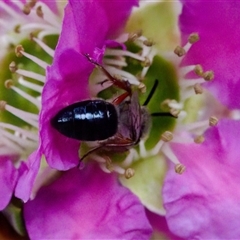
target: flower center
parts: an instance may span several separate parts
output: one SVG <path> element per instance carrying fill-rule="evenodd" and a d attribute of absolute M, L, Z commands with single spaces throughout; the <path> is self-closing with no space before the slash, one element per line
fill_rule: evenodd
<path fill-rule="evenodd" d="M 168 98 L 179 100 L 177 80 L 174 68 L 171 64 L 160 57 L 156 55 L 156 51 L 153 47 L 153 43 L 145 37 L 138 33 L 121 36 L 119 39 L 125 39 L 124 44 L 118 42 L 118 48 L 112 48 L 111 45 L 106 49 L 103 64 L 106 70 L 115 78 L 128 81 L 132 86 L 133 92 L 139 92 L 138 106 L 141 107 L 148 97 L 157 78 L 159 82 L 159 87 L 157 87 L 147 106 L 149 114 L 163 112 L 169 112 L 173 115 L 178 113 L 174 108 L 160 104 Z M 91 153 L 91 158 L 97 161 L 105 172 L 110 172 L 114 171 L 128 178 L 134 176 L 134 171 L 131 166 L 133 162 L 155 155 L 159 152 L 164 143 L 171 140 L 171 132 L 175 123 L 175 119 L 170 117 L 151 117 L 152 126 L 150 131 L 146 138 L 144 136 L 140 138 L 139 144 L 135 149 L 133 143 L 126 152 L 121 150 L 118 152 L 117 147 L 121 146 L 121 142 L 125 142 L 129 141 L 134 143 L 134 140 L 124 139 L 115 142 L 115 147 L 106 151 L 100 148 L 99 151 Z M 92 75 L 90 89 L 92 96 L 110 100 L 114 99 L 122 93 L 121 89 L 114 86 L 109 87 L 109 84 L 98 84 L 107 79 L 106 75 L 99 69 Z M 136 119 L 143 119 L 142 111 L 136 113 L 129 108 L 129 119 L 133 118 L 133 114 Z M 138 126 L 134 123 L 128 123 L 126 131 L 135 131 Z M 120 123 L 117 134 L 122 131 Z M 131 95 L 130 98 L 123 101 L 133 101 Z M 157 116 L 159 114 L 153 114 L 153 116 Z M 122 121 L 120 117 L 119 121 Z"/>

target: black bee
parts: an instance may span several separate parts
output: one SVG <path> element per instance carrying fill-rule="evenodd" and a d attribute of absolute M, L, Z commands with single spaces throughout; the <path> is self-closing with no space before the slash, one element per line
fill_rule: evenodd
<path fill-rule="evenodd" d="M 98 141 L 98 145 L 86 153 L 81 159 L 82 160 L 91 153 L 101 149 L 103 150 L 117 152 L 123 152 L 128 150 L 139 142 L 149 131 L 151 124 L 151 116 L 166 116 L 175 117 L 170 113 L 166 112 L 162 112 L 150 114 L 146 107 L 156 89 L 158 84 L 158 80 L 156 80 L 145 103 L 141 106 L 139 102 L 137 90 L 132 90 L 131 84 L 127 81 L 116 79 L 102 66 L 94 61 L 86 54 L 88 60 L 102 69 L 108 79 L 106 81 L 112 82 L 112 84 L 125 91 L 125 92 L 114 99 L 112 103 L 99 99 L 82 101 L 69 105 L 61 110 L 52 118 L 51 123 L 54 128 L 64 135 L 68 137 L 83 141 Z"/>

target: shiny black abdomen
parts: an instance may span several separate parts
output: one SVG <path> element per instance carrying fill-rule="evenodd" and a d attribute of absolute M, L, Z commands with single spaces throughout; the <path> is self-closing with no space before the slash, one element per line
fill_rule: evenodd
<path fill-rule="evenodd" d="M 118 124 L 118 117 L 117 112 L 114 105 L 103 100 L 85 100 L 87 101 L 78 102 L 74 104 L 70 105 L 59 111 L 56 115 L 51 121 L 52 126 L 65 136 L 76 139 L 84 141 L 90 141 L 103 140 L 113 136 L 117 132 Z"/>

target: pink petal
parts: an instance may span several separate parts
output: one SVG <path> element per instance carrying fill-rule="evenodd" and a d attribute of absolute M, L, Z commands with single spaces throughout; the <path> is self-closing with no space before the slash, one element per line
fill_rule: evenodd
<path fill-rule="evenodd" d="M 19 169 L 19 176 L 20 176 L 16 186 L 15 192 L 15 196 L 21 199 L 25 202 L 28 200 L 31 194 L 32 190 L 37 174 L 39 170 L 41 157 L 41 150 L 36 150 L 36 151 L 32 153 L 29 157 L 26 162 L 21 162 L 21 165 Z"/>
<path fill-rule="evenodd" d="M 231 108 L 240 108 L 240 72 L 239 68 L 240 56 L 240 47 L 239 43 L 240 33 L 240 27 L 239 23 L 240 19 L 240 1 L 207 1 L 203 0 L 191 1 L 186 1 L 182 0 L 183 8 L 180 18 L 180 26 L 182 35 L 182 39 L 184 43 L 186 42 L 188 35 L 194 32 L 199 32 L 200 40 L 192 46 L 183 61 L 182 65 L 201 64 L 205 70 L 213 70 L 215 77 L 213 81 L 204 84 L 223 104 L 228 106 Z"/>
<path fill-rule="evenodd" d="M 153 228 L 153 230 L 159 233 L 162 237 L 161 239 L 183 240 L 180 238 L 173 234 L 172 233 L 169 229 L 168 224 L 167 226 L 166 218 L 163 216 L 158 215 L 148 210 L 146 210 L 146 212 L 148 219 L 150 223 Z"/>
<path fill-rule="evenodd" d="M 231 120 L 222 120 L 217 127 L 214 127 L 207 131 L 205 136 L 206 140 L 203 144 L 199 145 L 195 144 L 172 144 L 175 153 L 179 159 L 186 167 L 186 171 L 181 175 L 176 174 L 173 169 L 168 172 L 163 190 L 164 204 L 167 211 L 166 217 L 171 231 L 175 234 L 186 239 L 237 239 L 240 235 L 239 221 L 240 209 L 240 187 L 239 189 L 240 176 L 239 172 L 240 164 L 239 138 L 240 132 L 240 122 Z"/>
<path fill-rule="evenodd" d="M 81 170 L 75 168 L 66 172 L 57 180 L 53 184 L 43 187 L 38 193 L 35 199 L 26 203 L 24 210 L 24 215 L 28 232 L 31 239 L 125 239 L 149 239 L 151 232 L 151 228 L 144 213 L 144 209 L 137 198 L 128 190 L 119 184 L 115 175 L 102 172 L 97 165 L 89 165 L 85 169 Z"/>
<path fill-rule="evenodd" d="M 17 180 L 18 176 L 18 172 L 15 168 L 10 157 L 4 156 L 6 157 L 2 156 L 0 158 L 0 203 L 0 210 L 2 210 L 7 206 L 10 201 L 12 197 Z"/>
<path fill-rule="evenodd" d="M 42 102 L 43 106 L 40 117 L 40 133 L 42 145 L 42 150 L 46 157 L 48 164 L 53 168 L 60 170 L 66 170 L 77 165 L 79 161 L 78 151 L 79 147 L 79 141 L 65 137 L 52 127 L 50 122 L 57 112 L 66 106 L 84 99 L 88 98 L 88 77 L 93 67 L 86 59 L 86 58 L 75 51 L 71 49 L 68 49 L 59 56 L 56 68 L 52 67 L 48 69 L 47 76 L 48 80 L 45 85 L 42 95 Z"/>

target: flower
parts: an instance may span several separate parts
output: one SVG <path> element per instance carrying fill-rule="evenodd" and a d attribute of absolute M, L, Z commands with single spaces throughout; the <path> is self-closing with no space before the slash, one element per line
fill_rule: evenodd
<path fill-rule="evenodd" d="M 166 47 L 154 34 L 163 31 L 165 25 L 151 24 L 160 21 L 167 9 L 173 9 L 171 3 L 149 3 L 134 14 L 127 28 L 132 34 L 123 33 L 123 29 L 133 6 L 137 5 L 137 1 L 119 2 L 94 1 L 88 2 L 70 0 L 65 9 L 61 32 L 55 51 L 47 46 L 39 36 L 45 36 L 48 29 L 58 34 L 60 18 L 41 29 L 39 33 L 31 34 L 31 38 L 50 55 L 50 60 L 54 56 L 51 67 L 42 57 L 37 58 L 30 55 L 20 46 L 16 47 L 17 56 L 24 55 L 46 69 L 46 84 L 40 87 L 41 106 L 36 95 L 23 93 L 13 83 L 14 79 L 6 81 L 5 85 L 31 101 L 41 110 L 39 120 L 40 140 L 36 137 L 38 115 L 30 109 L 26 112 L 19 111 L 6 102 L 1 102 L 2 108 L 13 113 L 29 123 L 28 128 L 10 125 L 11 136 L 25 151 L 15 151 L 17 160 L 24 155 L 28 156 L 26 161 L 22 161 L 16 172 L 10 157 L 4 160 L 2 169 L 8 169 L 14 176 L 5 198 L 4 209 L 15 189 L 15 196 L 23 200 L 23 216 L 29 238 L 108 238 L 139 238 L 148 239 L 152 232 L 152 226 L 156 230 L 165 232 L 166 236 L 172 236 L 165 224 L 164 214 L 171 231 L 181 237 L 193 238 L 219 236 L 218 231 L 227 237 L 237 236 L 236 221 L 232 230 L 229 225 L 221 232 L 223 222 L 214 216 L 221 212 L 226 219 L 234 218 L 234 212 L 222 211 L 222 207 L 228 206 L 228 201 L 222 201 L 223 196 L 218 189 L 219 183 L 224 186 L 222 178 L 228 178 L 232 187 L 226 191 L 229 195 L 236 187 L 237 176 L 234 170 L 236 153 L 232 151 L 233 155 L 225 152 L 225 139 L 230 143 L 230 148 L 236 149 L 233 140 L 237 138 L 232 129 L 238 129 L 238 122 L 233 120 L 224 121 L 220 119 L 218 127 L 218 118 L 234 116 L 229 108 L 238 107 L 237 102 L 226 93 L 221 101 L 226 107 L 219 103 L 219 89 L 226 85 L 217 83 L 221 74 L 227 78 L 232 73 L 226 72 L 222 73 L 217 64 L 211 64 L 210 60 L 224 62 L 222 56 L 211 54 L 207 60 L 202 49 L 216 50 L 216 45 L 208 44 L 206 30 L 209 25 L 202 27 L 197 21 L 190 21 L 193 25 L 186 26 L 189 8 L 203 5 L 198 3 L 183 2 L 183 12 L 180 18 L 183 47 L 177 47 L 174 53 L 169 51 L 179 38 L 174 31 L 163 37 L 171 40 Z M 50 123 L 58 111 L 75 102 L 99 97 L 111 102 L 120 98 L 121 87 L 116 89 L 105 81 L 110 75 L 118 81 L 128 79 L 133 93 L 122 104 L 127 104 L 128 100 L 134 102 L 137 107 L 146 101 L 147 95 L 159 80 L 161 87 L 157 88 L 148 105 L 149 112 L 158 117 L 160 111 L 170 112 L 173 116 L 178 116 L 178 120 L 152 117 L 152 127 L 147 138 L 141 138 L 138 147 L 129 149 L 126 153 L 120 154 L 102 148 L 91 151 L 91 147 L 100 145 L 90 145 L 61 135 Z M 201 217 L 202 213 L 212 217 L 208 222 L 214 226 L 214 232 L 205 230 L 206 224 Z M 12 73 L 27 74 L 14 63 L 9 66 Z M 164 209 L 161 194 L 163 182 L 168 165 L 166 158 L 173 163 L 167 173 L 163 190 Z M 149 24 L 146 37 L 135 29 Z M 205 205 L 202 212 L 198 212 L 198 195 Z M 9 2 L 4 4 L 18 13 L 18 5 Z M 223 174 L 217 177 L 211 173 L 223 168 L 228 166 Z M 31 71 L 29 77 L 36 79 L 43 79 L 45 75 L 36 75 Z M 25 4 L 31 15 L 37 7 Z M 209 185 L 199 172 L 209 177 L 213 184 Z M 118 131 L 137 128 L 137 124 L 133 124 Z M 222 161 L 220 151 L 232 165 Z M 34 86 L 19 78 L 20 83 L 28 86 Z M 85 153 L 89 154 L 80 164 L 79 160 Z M 237 213 L 236 197 L 229 200 L 233 202 Z M 215 140 L 213 149 L 206 143 Z M 17 149 L 14 141 L 3 149 L 13 146 Z M 200 153 L 206 153 L 207 158 L 201 159 Z M 49 16 L 43 12 L 50 8 L 46 8 L 38 15 Z M 189 216 L 192 211 L 196 211 L 196 217 Z M 213 162 L 210 166 L 205 165 L 206 161 Z M 127 117 L 133 120 L 130 110 Z M 7 130 L 8 125 L 2 125 L 2 129 Z M 195 162 L 192 158 L 193 154 L 197 156 Z M 188 189 L 190 179 L 193 186 Z M 233 87 L 223 89 L 234 91 Z M 56 10 L 52 9 L 51 14 L 56 14 Z M 211 3 L 206 8 L 211 11 Z M 159 42 L 153 48 L 154 41 Z M 227 125 L 231 131 L 227 134 Z M 213 18 L 214 26 L 218 23 Z M 141 118 L 136 113 L 137 121 Z M 222 23 L 228 24 L 226 18 Z M 144 207 L 148 209 L 146 216 Z M 214 36 L 219 36 L 217 30 Z M 210 91 L 204 91 L 203 86 Z"/>
<path fill-rule="evenodd" d="M 214 104 L 214 111 L 221 117 L 230 117 L 230 119 L 223 119 L 219 121 L 218 125 L 206 131 L 204 135 L 205 140 L 201 145 L 191 144 L 172 143 L 171 148 L 181 163 L 186 166 L 186 170 L 183 175 L 179 176 L 175 174 L 170 170 L 167 174 L 164 185 L 163 190 L 164 205 L 166 209 L 166 217 L 170 230 L 175 234 L 185 239 L 236 239 L 240 237 L 238 216 L 239 212 L 239 206 L 238 167 L 239 163 L 238 140 L 239 130 L 240 132 L 239 120 L 233 120 L 235 115 L 229 109 L 239 109 L 239 103 L 238 95 L 239 87 L 239 72 L 237 64 L 239 57 L 237 53 L 239 48 L 238 43 L 239 31 L 237 25 L 239 17 L 239 1 L 223 2 L 215 2 L 197 1 L 193 2 L 187 1 L 182 1 L 183 7 L 180 17 L 180 25 L 183 43 L 185 43 L 188 35 L 192 32 L 196 32 L 200 35 L 200 40 L 190 48 L 182 61 L 182 66 L 200 64 L 205 70 L 213 70 L 214 74 L 214 80 L 203 84 L 217 99 L 220 102 L 228 107 L 228 111 L 222 106 L 216 112 L 216 104 Z M 206 98 L 206 104 L 211 104 L 211 99 Z"/>
<path fill-rule="evenodd" d="M 90 54 L 96 59 L 100 59 L 105 49 L 105 45 L 114 45 L 113 41 L 107 40 L 116 36 L 123 26 L 130 12 L 132 6 L 136 5 L 136 1 L 127 2 L 123 6 L 122 2 L 108 2 L 96 1 L 91 4 L 71 0 L 65 9 L 65 15 L 63 23 L 63 29 L 54 56 L 54 62 L 47 70 L 47 80 L 41 96 L 42 106 L 40 117 L 40 139 L 38 149 L 29 155 L 28 160 L 22 162 L 18 170 L 19 178 L 15 191 L 15 196 L 26 202 L 31 194 L 33 198 L 37 188 L 41 187 L 34 200 L 30 201 L 24 205 L 24 215 L 27 232 L 31 238 L 51 237 L 63 236 L 67 238 L 103 237 L 126 238 L 132 239 L 133 237 L 148 238 L 151 233 L 151 227 L 147 220 L 143 207 L 137 197 L 132 194 L 129 190 L 121 186 L 118 182 L 116 174 L 106 175 L 95 164 L 90 164 L 82 176 L 79 169 L 75 168 L 64 173 L 60 176 L 46 166 L 42 173 L 38 173 L 42 154 L 44 154 L 49 165 L 59 170 L 66 170 L 75 167 L 80 163 L 78 154 L 79 142 L 62 136 L 50 125 L 50 121 L 56 112 L 66 104 L 89 97 L 87 90 L 88 79 L 94 67 L 83 55 L 83 50 Z M 55 201 L 55 211 L 51 203 L 48 207 L 44 198 L 48 195 L 53 200 L 60 189 L 59 202 Z M 51 218 L 52 211 L 67 220 L 63 229 L 57 218 Z M 23 47 L 18 46 L 16 50 L 18 55 L 28 56 Z M 35 39 L 33 39 L 49 53 L 53 53 L 50 48 Z M 46 230 L 36 231 L 38 227 L 37 219 L 44 220 L 41 224 Z M 44 67 L 48 65 L 39 59 L 29 57 Z M 75 221 L 85 221 L 84 229 L 79 228 Z M 25 113 L 26 121 L 33 122 L 32 115 Z M 82 14 L 82 22 L 74 18 L 79 16 L 79 10 Z M 118 14 L 112 14 L 108 11 L 118 9 Z M 54 182 L 49 178 L 53 176 L 58 178 Z M 34 208 L 36 219 L 31 213 Z M 7 81 L 11 88 L 13 82 Z M 47 225 L 45 221 L 44 216 L 48 218 Z M 132 221 L 136 216 L 139 221 Z M 42 187 L 46 183 L 50 187 Z M 99 32 L 94 28 L 98 25 Z M 40 207 L 36 210 L 35 203 Z M 86 32 L 86 38 L 81 37 Z M 113 24 L 113 17 L 117 24 Z M 81 91 L 75 87 L 80 86 Z M 70 221 L 73 216 L 74 222 Z M 9 108 L 7 103 L 5 109 Z M 19 70 L 14 71 L 20 74 Z M 47 211 L 42 211 L 41 207 Z M 50 194 L 56 191 L 54 195 Z M 66 198 L 63 197 L 67 193 Z"/>

